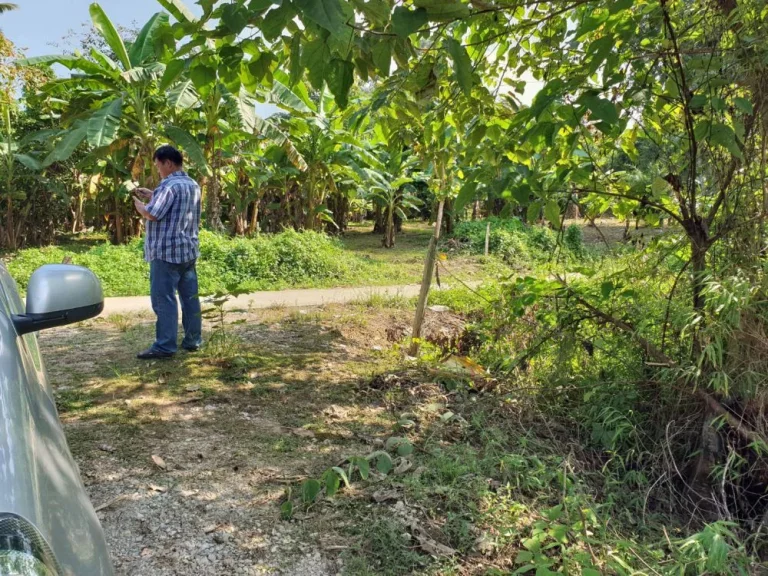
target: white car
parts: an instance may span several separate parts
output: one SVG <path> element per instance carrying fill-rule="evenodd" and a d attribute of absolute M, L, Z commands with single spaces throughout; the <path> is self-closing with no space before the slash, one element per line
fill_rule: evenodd
<path fill-rule="evenodd" d="M 103 309 L 103 295 L 100 282 L 89 269 L 70 265 L 47 265 L 36 270 L 29 281 L 25 308 L 15 283 L 4 266 L 0 263 L 0 576 L 110 576 L 113 571 L 103 531 L 86 493 L 59 420 L 51 387 L 47 380 L 35 333 L 40 330 L 72 323 L 97 316 Z"/>

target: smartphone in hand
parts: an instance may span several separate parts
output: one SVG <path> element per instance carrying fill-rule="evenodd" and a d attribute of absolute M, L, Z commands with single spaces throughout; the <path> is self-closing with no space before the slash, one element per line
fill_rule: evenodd
<path fill-rule="evenodd" d="M 133 190 L 133 193 L 144 201 L 146 202 L 152 198 L 153 192 L 147 188 L 139 187 Z"/>

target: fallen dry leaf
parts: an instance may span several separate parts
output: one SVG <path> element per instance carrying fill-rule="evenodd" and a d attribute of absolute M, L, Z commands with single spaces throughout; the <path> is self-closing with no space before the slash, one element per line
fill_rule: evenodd
<path fill-rule="evenodd" d="M 167 488 L 162 486 L 151 484 L 149 486 L 150 490 L 157 492 L 161 492 L 162 493 L 167 491 Z"/>
<path fill-rule="evenodd" d="M 165 470 L 167 469 L 167 465 L 164 460 L 160 456 L 156 455 L 152 455 L 151 457 L 156 466 L 157 466 L 162 469 Z"/>
<path fill-rule="evenodd" d="M 190 385 L 185 388 L 185 390 L 188 392 L 195 392 L 201 389 L 199 385 Z"/>
<path fill-rule="evenodd" d="M 103 504 L 95 508 L 95 512 L 99 512 L 131 497 L 127 494 L 122 494 Z"/>
<path fill-rule="evenodd" d="M 400 475 L 406 473 L 411 469 L 413 465 L 411 461 L 407 459 L 403 458 L 400 463 L 396 466 L 394 471 L 396 475 Z"/>
<path fill-rule="evenodd" d="M 208 534 L 212 533 L 218 529 L 219 525 L 217 524 L 211 524 L 204 528 L 204 534 Z"/>
<path fill-rule="evenodd" d="M 422 550 L 428 554 L 437 557 L 452 556 L 456 554 L 455 550 L 436 541 L 424 535 L 418 535 L 417 539 Z"/>
<path fill-rule="evenodd" d="M 312 431 L 301 428 L 296 428 L 291 430 L 291 432 L 295 435 L 299 437 L 306 438 L 315 438 L 315 434 Z"/>
<path fill-rule="evenodd" d="M 385 502 L 391 500 L 398 500 L 399 496 L 398 492 L 393 490 L 388 490 L 382 489 L 375 492 L 372 496 L 373 500 L 378 503 Z"/>

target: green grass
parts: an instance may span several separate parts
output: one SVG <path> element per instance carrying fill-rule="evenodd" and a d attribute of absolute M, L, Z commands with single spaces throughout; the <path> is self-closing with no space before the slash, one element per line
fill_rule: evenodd
<path fill-rule="evenodd" d="M 423 269 L 423 260 L 432 230 L 428 225 L 409 222 L 398 237 L 396 248 L 386 249 L 381 246 L 381 235 L 371 233 L 371 226 L 353 226 L 343 239 L 335 239 L 319 233 L 299 233 L 291 230 L 273 235 L 263 235 L 257 238 L 232 238 L 203 231 L 201 235 L 201 255 L 198 266 L 201 293 L 271 290 L 297 288 L 411 284 L 420 282 Z M 23 292 L 33 271 L 43 264 L 62 262 L 68 256 L 73 263 L 91 268 L 101 280 L 106 296 L 137 296 L 149 294 L 149 267 L 143 259 L 143 243 L 138 239 L 126 245 L 116 246 L 109 244 L 103 236 L 65 238 L 58 246 L 25 249 L 6 258 L 7 267 Z M 482 257 L 462 253 L 451 258 L 444 264 L 453 273 L 465 279 L 473 279 L 482 275 L 486 264 Z"/>

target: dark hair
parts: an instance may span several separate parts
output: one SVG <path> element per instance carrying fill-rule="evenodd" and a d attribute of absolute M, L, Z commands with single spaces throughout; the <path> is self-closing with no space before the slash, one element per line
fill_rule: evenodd
<path fill-rule="evenodd" d="M 178 166 L 183 166 L 183 157 L 180 151 L 172 146 L 168 145 L 163 145 L 156 149 L 153 156 L 153 160 L 157 160 L 161 162 L 169 161 Z"/>

